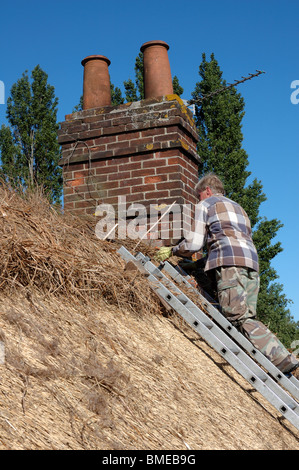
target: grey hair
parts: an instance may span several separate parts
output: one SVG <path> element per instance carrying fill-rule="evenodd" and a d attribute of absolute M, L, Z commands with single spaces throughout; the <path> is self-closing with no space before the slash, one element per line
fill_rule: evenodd
<path fill-rule="evenodd" d="M 224 195 L 225 193 L 224 187 L 222 182 L 219 177 L 215 174 L 211 172 L 201 178 L 198 182 L 195 187 L 196 194 L 203 191 L 208 187 L 210 187 L 213 193 L 216 194 L 220 194 Z"/>

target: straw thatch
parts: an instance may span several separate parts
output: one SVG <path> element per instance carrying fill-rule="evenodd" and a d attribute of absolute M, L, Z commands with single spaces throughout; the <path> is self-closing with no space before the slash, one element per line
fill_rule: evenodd
<path fill-rule="evenodd" d="M 151 291 L 145 278 L 136 271 L 124 271 L 124 264 L 117 253 L 118 243 L 99 241 L 94 234 L 95 220 L 77 218 L 61 214 L 53 209 L 39 193 L 21 197 L 3 187 L 0 191 L 0 340 L 5 346 L 5 361 L 0 367 L 0 449 L 194 449 L 298 449 L 298 432 L 286 421 L 256 392 L 216 353 L 178 318 L 167 311 Z M 150 248 L 140 245 L 139 250 L 150 252 Z"/>

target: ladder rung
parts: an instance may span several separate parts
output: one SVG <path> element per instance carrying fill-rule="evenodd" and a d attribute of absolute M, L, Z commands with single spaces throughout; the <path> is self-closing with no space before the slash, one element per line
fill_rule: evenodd
<path fill-rule="evenodd" d="M 285 413 L 285 412 L 287 409 L 287 407 L 293 411 L 297 408 L 297 405 L 295 405 L 292 403 L 287 403 L 285 407 L 284 405 L 280 408 L 283 413 Z"/>
<path fill-rule="evenodd" d="M 161 272 L 157 267 L 156 269 L 152 274 L 156 277 L 160 279 L 163 278 L 163 274 Z"/>
<path fill-rule="evenodd" d="M 298 411 L 298 405 L 293 403 L 289 403 L 288 406 L 289 408 L 293 410 L 297 409 Z"/>
<path fill-rule="evenodd" d="M 250 378 L 250 382 L 253 383 L 258 379 L 265 383 L 268 379 L 269 378 L 266 373 L 265 375 L 254 375 Z"/>
<path fill-rule="evenodd" d="M 223 347 L 220 351 L 223 356 L 229 351 L 235 355 L 236 356 L 240 353 L 240 349 L 236 348 L 229 348 Z"/>

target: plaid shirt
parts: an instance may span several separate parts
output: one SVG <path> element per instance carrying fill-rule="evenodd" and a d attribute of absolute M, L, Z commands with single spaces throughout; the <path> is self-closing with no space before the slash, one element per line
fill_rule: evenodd
<path fill-rule="evenodd" d="M 208 250 L 208 256 L 205 268 L 206 271 L 222 266 L 237 266 L 250 268 L 258 272 L 259 268 L 257 252 L 252 240 L 250 222 L 246 213 L 240 205 L 229 199 L 221 195 L 214 195 L 197 204 L 195 214 L 195 228 L 194 232 L 190 232 L 186 238 L 173 249 L 173 254 L 178 256 L 187 257 L 200 250 L 206 243 Z"/>

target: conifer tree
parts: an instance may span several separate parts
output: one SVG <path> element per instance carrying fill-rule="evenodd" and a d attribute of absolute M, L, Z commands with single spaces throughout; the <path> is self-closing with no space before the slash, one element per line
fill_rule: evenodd
<path fill-rule="evenodd" d="M 122 93 L 120 88 L 119 87 L 115 87 L 112 83 L 110 83 L 111 95 L 111 104 L 112 106 L 116 106 L 124 103 L 124 98 L 122 97 Z"/>
<path fill-rule="evenodd" d="M 11 184 L 15 186 L 20 184 L 25 187 L 42 186 L 52 203 L 58 202 L 62 193 L 62 173 L 58 163 L 61 155 L 57 137 L 58 126 L 57 121 L 57 110 L 58 100 L 55 96 L 54 87 L 49 85 L 47 75 L 38 64 L 32 72 L 32 82 L 30 83 L 27 70 L 22 76 L 11 88 L 11 95 L 7 101 L 7 118 L 10 126 L 3 125 L 0 131 L 1 176 Z"/>
<path fill-rule="evenodd" d="M 242 147 L 243 136 L 241 123 L 244 116 L 244 100 L 234 87 L 209 98 L 204 98 L 210 93 L 220 89 L 226 85 L 226 81 L 222 77 L 222 72 L 213 54 L 208 62 L 204 53 L 199 69 L 201 81 L 196 84 L 192 97 L 195 101 L 196 123 L 199 136 L 198 151 L 201 161 L 199 165 L 199 177 L 212 170 L 224 181 L 226 195 L 240 204 L 245 210 L 250 218 L 253 230 L 253 238 L 259 254 L 261 287 L 258 304 L 258 317 L 277 333 L 285 344 L 289 344 L 295 331 L 299 335 L 299 327 L 293 321 L 287 306 L 289 302 L 283 293 L 283 286 L 275 282 L 278 277 L 277 271 L 270 265 L 273 258 L 282 251 L 281 242 L 271 243 L 282 225 L 278 219 L 268 220 L 260 216 L 260 206 L 266 199 L 261 181 L 254 179 L 249 185 L 247 181 L 251 174 L 248 170 L 248 157 L 246 152 Z"/>

